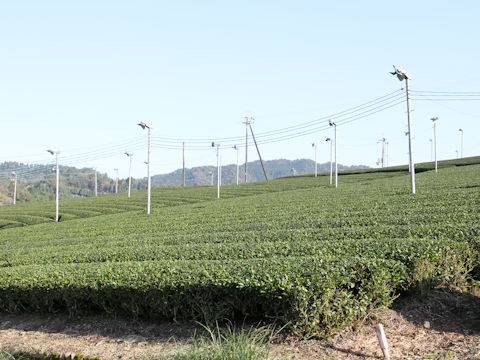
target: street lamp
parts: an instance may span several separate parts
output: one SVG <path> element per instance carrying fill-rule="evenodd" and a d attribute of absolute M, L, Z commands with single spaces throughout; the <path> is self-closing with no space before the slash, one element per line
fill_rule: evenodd
<path fill-rule="evenodd" d="M 236 144 L 232 147 L 236 150 L 237 158 L 236 175 L 236 185 L 240 184 L 239 183 L 239 149 Z"/>
<path fill-rule="evenodd" d="M 329 124 L 330 126 L 334 126 L 335 134 L 334 140 L 335 144 L 335 186 L 337 189 L 338 185 L 338 170 L 337 151 L 337 124 L 333 120 L 329 120 Z"/>
<path fill-rule="evenodd" d="M 314 153 L 315 169 L 315 177 L 317 177 L 317 145 L 316 143 L 312 143 L 312 147 L 314 147 Z"/>
<path fill-rule="evenodd" d="M 16 197 L 17 181 L 17 175 L 15 171 L 12 171 L 12 174 L 14 178 L 12 179 L 14 182 L 14 188 L 13 203 L 15 206 L 16 202 Z"/>
<path fill-rule="evenodd" d="M 221 167 L 220 148 L 220 144 L 213 141 L 212 140 L 211 146 L 214 147 L 216 146 L 217 150 L 217 198 L 220 198 L 220 194 L 221 178 Z"/>
<path fill-rule="evenodd" d="M 59 168 L 58 157 L 60 153 L 59 151 L 56 151 L 52 149 L 48 149 L 47 152 L 48 152 L 52 155 L 55 155 L 56 157 L 56 214 L 55 221 L 58 222 L 59 220 Z"/>
<path fill-rule="evenodd" d="M 143 129 L 147 128 L 148 130 L 148 158 L 147 183 L 147 197 L 148 195 L 147 204 L 147 214 L 150 214 L 151 202 L 151 183 L 150 172 L 150 168 L 151 158 L 150 160 L 151 152 L 151 132 L 152 126 L 146 123 L 142 120 L 138 125 Z"/>
<path fill-rule="evenodd" d="M 333 170 L 332 155 L 333 142 L 332 142 L 331 138 L 327 137 L 326 140 L 328 142 L 330 142 L 330 186 L 332 183 L 332 174 Z"/>
<path fill-rule="evenodd" d="M 405 80 L 406 84 L 407 109 L 408 123 L 409 150 L 409 165 L 410 171 L 411 189 L 411 193 L 414 194 L 416 193 L 415 186 L 415 177 L 414 156 L 412 134 L 411 118 L 410 101 L 410 93 L 409 84 L 411 77 L 406 73 L 405 69 L 401 66 L 396 69 L 394 65 L 394 72 L 390 73 L 395 76 L 401 81 Z"/>
<path fill-rule="evenodd" d="M 463 129 L 460 128 L 459 130 L 461 133 L 461 145 L 460 158 L 463 158 L 463 132 L 464 134 Z"/>
<path fill-rule="evenodd" d="M 129 158 L 129 173 L 128 190 L 128 196 L 130 199 L 131 191 L 131 178 L 132 162 L 133 154 L 128 152 L 125 152 L 125 156 L 126 154 Z"/>

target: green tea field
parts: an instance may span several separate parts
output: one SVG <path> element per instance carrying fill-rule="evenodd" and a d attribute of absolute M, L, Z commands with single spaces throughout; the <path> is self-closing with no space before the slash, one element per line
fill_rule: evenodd
<path fill-rule="evenodd" d="M 323 336 L 340 330 L 377 307 L 390 305 L 395 297 L 404 293 L 420 294 L 436 286 L 462 284 L 479 266 L 480 232 L 480 157 L 440 163 L 439 173 L 432 172 L 432 164 L 418 165 L 416 196 L 410 193 L 408 169 L 404 167 L 341 173 L 337 190 L 329 184 L 328 175 L 285 178 L 271 181 L 222 187 L 222 199 L 216 199 L 216 187 L 199 187 L 152 189 L 152 215 L 145 215 L 146 192 L 133 192 L 131 198 L 121 194 L 60 202 L 61 223 L 54 223 L 55 202 L 25 204 L 0 208 L 0 312 L 39 313 L 65 312 L 72 315 L 98 312 L 164 321 L 204 321 L 246 318 L 281 322 L 301 336 Z"/>

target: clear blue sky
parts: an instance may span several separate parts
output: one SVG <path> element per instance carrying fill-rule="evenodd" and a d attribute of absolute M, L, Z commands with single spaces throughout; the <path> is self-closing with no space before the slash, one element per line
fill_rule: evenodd
<path fill-rule="evenodd" d="M 113 176 L 113 168 L 119 168 L 121 177 L 128 175 L 128 160 L 123 151 L 134 152 L 134 177 L 146 176 L 146 132 L 135 124 L 142 119 L 154 125 L 152 136 L 181 139 L 200 138 L 211 139 L 241 136 L 245 133 L 243 118 L 247 113 L 255 118 L 254 131 L 260 133 L 312 121 L 361 104 L 399 89 L 405 85 L 389 74 L 393 65 L 403 65 L 412 77 L 411 90 L 480 92 L 479 1 L 396 1 L 116 1 L 5 1 L 0 4 L 0 117 L 1 128 L 0 161 L 17 161 L 29 163 L 45 163 L 54 160 L 45 150 L 52 146 L 61 151 L 61 164 L 96 168 Z M 440 159 L 453 158 L 460 147 L 459 127 L 464 129 L 464 156 L 480 155 L 480 101 L 413 101 L 412 117 L 415 140 L 416 161 L 430 161 L 430 140 L 433 136 L 431 117 L 438 116 L 438 155 Z M 389 141 L 389 165 L 407 163 L 406 106 L 402 104 L 338 128 L 338 163 L 375 165 L 381 150 L 377 140 L 385 136 Z M 329 148 L 324 139 L 333 133 L 328 129 L 287 141 L 264 144 L 260 148 L 265 159 L 289 158 L 313 158 L 312 141 L 318 142 L 318 162 L 329 161 Z M 181 167 L 181 151 L 157 147 L 152 150 L 152 174 L 165 173 Z M 216 163 L 215 151 L 187 151 L 187 167 Z M 235 163 L 235 151 L 229 147 L 222 150 L 222 163 Z M 255 150 L 251 146 L 248 159 L 258 159 Z"/>

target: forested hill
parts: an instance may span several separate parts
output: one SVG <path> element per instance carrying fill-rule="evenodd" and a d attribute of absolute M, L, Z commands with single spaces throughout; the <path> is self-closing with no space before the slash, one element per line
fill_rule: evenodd
<path fill-rule="evenodd" d="M 287 160 L 283 159 L 264 161 L 264 163 L 269 179 L 314 173 L 314 161 L 309 159 Z M 210 185 L 212 180 L 212 173 L 214 182 L 216 185 L 217 169 L 215 166 L 200 166 L 202 167 L 187 168 L 185 176 L 187 186 Z M 152 177 L 152 184 L 159 186 L 164 186 L 181 185 L 183 181 L 182 169 L 180 169 L 168 174 L 156 175 Z M 248 181 L 251 182 L 266 180 L 259 160 L 252 162 L 248 162 Z M 236 164 L 222 166 L 222 184 L 232 184 L 236 182 Z M 347 166 L 339 164 L 339 170 L 351 170 L 369 168 L 365 165 L 359 165 Z M 318 173 L 330 172 L 330 162 L 316 165 Z M 239 168 L 239 173 L 240 183 L 244 182 L 245 167 L 242 163 Z"/>
<path fill-rule="evenodd" d="M 0 205 L 12 204 L 13 200 L 14 184 L 12 180 L 12 170 L 18 174 L 17 191 L 17 203 L 48 200 L 55 200 L 55 172 L 51 165 L 32 165 L 13 162 L 0 163 Z M 94 196 L 94 168 L 78 168 L 60 165 L 60 199 L 65 199 Z M 265 166 L 270 179 L 296 175 L 312 174 L 314 170 L 314 161 L 305 159 L 295 160 L 280 160 L 265 161 Z M 186 169 L 186 186 L 193 186 L 210 185 L 212 180 L 216 183 L 217 168 L 213 166 L 202 166 Z M 182 186 L 182 168 L 167 174 L 152 176 L 152 186 Z M 111 179 L 105 173 L 97 173 L 98 189 L 98 195 L 115 192 L 115 179 Z M 249 182 L 261 181 L 265 180 L 260 161 L 249 162 L 248 169 L 248 178 Z M 232 184 L 236 182 L 236 165 L 232 164 L 222 167 L 222 184 Z M 141 179 L 132 179 L 132 191 L 146 189 L 146 178 Z M 128 187 L 128 179 L 119 179 L 118 192 L 126 192 Z M 355 166 L 344 166 L 339 163 L 339 170 L 348 170 L 366 168 L 368 167 L 363 165 Z M 330 171 L 330 163 L 318 164 L 318 173 Z M 244 164 L 240 168 L 240 182 L 244 182 Z"/>
<path fill-rule="evenodd" d="M 55 200 L 55 185 L 56 179 L 55 172 L 51 165 L 32 165 L 13 162 L 0 163 L 0 204 L 4 205 L 13 203 L 13 197 L 14 185 L 12 171 L 16 172 L 18 176 L 17 187 L 17 202 L 21 203 L 25 202 Z M 94 196 L 95 189 L 94 180 L 94 168 L 78 168 L 60 165 L 60 199 L 68 199 L 78 197 L 85 197 Z M 105 174 L 97 173 L 98 190 L 97 188 L 98 195 L 115 192 L 115 179 L 111 179 Z M 132 189 L 143 189 L 147 187 L 143 182 L 132 179 Z M 119 192 L 123 192 L 127 190 L 128 184 L 127 179 L 119 179 Z"/>

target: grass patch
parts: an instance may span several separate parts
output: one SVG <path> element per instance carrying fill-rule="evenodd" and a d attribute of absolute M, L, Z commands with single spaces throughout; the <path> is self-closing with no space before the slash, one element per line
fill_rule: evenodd
<path fill-rule="evenodd" d="M 167 356 L 164 355 L 152 357 L 148 360 L 256 360 L 279 359 L 271 354 L 269 346 L 277 332 L 275 331 L 274 326 L 241 328 L 239 329 L 230 323 L 225 327 L 220 327 L 217 322 L 214 327 L 204 326 L 206 334 L 194 339 L 192 346 L 187 350 L 173 355 Z"/>

